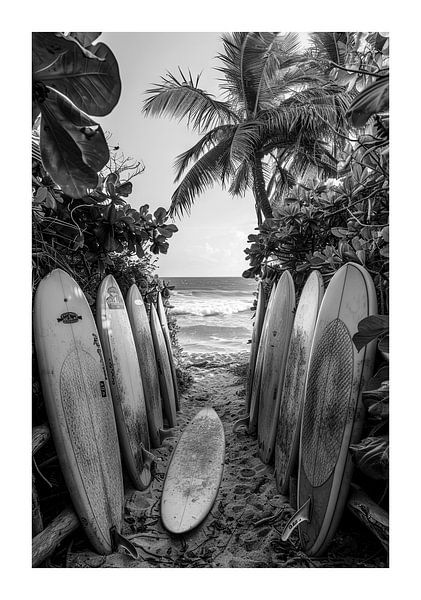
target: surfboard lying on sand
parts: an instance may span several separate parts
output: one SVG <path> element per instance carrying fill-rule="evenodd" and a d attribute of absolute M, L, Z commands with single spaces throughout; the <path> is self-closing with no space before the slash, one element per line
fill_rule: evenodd
<path fill-rule="evenodd" d="M 259 281 L 258 288 L 257 304 L 254 319 L 252 334 L 249 365 L 246 394 L 245 402 L 246 400 L 246 411 L 249 412 L 250 408 L 250 402 L 254 375 L 256 364 L 257 354 L 264 320 L 265 310 L 265 303 L 263 282 Z"/>
<path fill-rule="evenodd" d="M 225 439 L 223 425 L 213 408 L 204 408 L 195 416 L 186 428 L 180 438 L 171 458 L 164 483 L 161 501 L 161 516 L 163 524 L 168 531 L 179 534 L 184 533 L 194 528 L 202 522 L 211 509 L 217 496 L 223 472 L 225 449 Z"/>
<path fill-rule="evenodd" d="M 109 554 L 114 550 L 113 529 L 119 534 L 122 524 L 123 500 L 123 486 L 121 462 L 115 419 L 108 379 L 98 333 L 90 307 L 79 285 L 64 271 L 56 269 L 41 281 L 35 296 L 34 311 L 34 335 L 43 392 L 49 423 L 62 472 L 73 503 L 83 528 L 94 549 L 101 554 Z"/>
<path fill-rule="evenodd" d="M 345 506 L 353 469 L 349 446 L 359 440 L 364 418 L 361 391 L 372 373 L 375 350 L 375 341 L 357 352 L 351 338 L 357 331 L 358 321 L 377 312 L 375 288 L 371 277 L 363 267 L 354 263 L 346 263 L 332 278 L 321 304 L 315 330 L 306 385 L 302 419 L 298 479 L 297 504 L 300 508 L 287 524 L 282 539 L 287 539 L 291 531 L 298 525 L 301 543 L 307 554 L 313 556 L 322 554 L 336 530 Z"/>
<path fill-rule="evenodd" d="M 151 483 L 151 475 L 150 468 L 153 457 L 148 451 L 150 447 L 147 417 L 143 386 L 135 344 L 129 319 L 123 298 L 119 286 L 112 275 L 107 275 L 100 284 L 97 297 L 97 323 L 103 349 L 113 400 L 120 443 L 124 460 L 129 474 L 137 489 L 143 490 Z"/>
<path fill-rule="evenodd" d="M 257 429 L 261 380 L 263 361 L 267 342 L 268 324 L 269 319 L 274 296 L 276 291 L 276 285 L 273 285 L 267 306 L 263 322 L 261 334 L 259 343 L 251 388 L 249 412 L 246 416 L 239 419 L 233 424 L 233 432 L 237 431 L 241 426 L 245 426 L 250 434 L 255 434 Z"/>
<path fill-rule="evenodd" d="M 302 407 L 305 384 L 309 358 L 317 316 L 324 291 L 323 279 L 318 271 L 313 271 L 308 278 L 302 290 L 296 311 L 290 341 L 279 410 L 278 426 L 275 445 L 275 476 L 278 489 L 283 495 L 288 493 L 290 475 L 294 474 L 297 465 Z"/>
<path fill-rule="evenodd" d="M 180 410 L 179 399 L 179 394 L 178 389 L 176 372 L 173 353 L 170 336 L 167 318 L 161 294 L 162 293 L 158 292 L 157 297 L 157 311 L 159 319 L 162 329 L 167 350 L 171 372 L 174 390 L 174 394 L 176 409 L 178 411 Z"/>
<path fill-rule="evenodd" d="M 151 303 L 150 322 L 151 330 L 154 346 L 157 365 L 160 388 L 163 405 L 163 413 L 167 420 L 170 428 L 176 426 L 176 407 L 174 389 L 169 358 L 162 328 L 154 305 Z"/>
<path fill-rule="evenodd" d="M 152 336 L 148 317 L 142 296 L 135 283 L 129 289 L 126 299 L 126 305 L 136 347 L 138 359 L 142 380 L 147 412 L 149 434 L 152 447 L 157 448 L 161 445 L 162 439 L 166 432 L 163 431 L 163 423 L 162 404 L 159 387 L 158 373 Z"/>
<path fill-rule="evenodd" d="M 295 291 L 293 279 L 289 271 L 285 271 L 278 282 L 276 292 L 274 296 L 268 320 L 266 343 L 261 375 L 260 395 L 258 421 L 258 436 L 259 456 L 264 463 L 268 463 L 274 451 L 276 431 L 278 422 L 280 395 L 282 389 L 289 344 L 294 319 L 295 299 Z"/>

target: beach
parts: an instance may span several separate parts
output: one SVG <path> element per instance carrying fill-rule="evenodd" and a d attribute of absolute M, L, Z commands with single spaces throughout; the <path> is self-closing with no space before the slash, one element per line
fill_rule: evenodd
<path fill-rule="evenodd" d="M 91 550 L 80 529 L 65 552 L 65 567 L 139 568 L 239 568 L 386 567 L 386 555 L 378 543 L 347 511 L 326 555 L 320 558 L 309 558 L 298 549 L 298 537 L 295 532 L 289 542 L 281 542 L 281 532 L 292 512 L 288 499 L 277 492 L 272 464 L 264 465 L 258 457 L 257 440 L 247 434 L 244 428 L 235 433 L 231 430 L 234 422 L 244 414 L 244 402 L 247 367 L 247 354 L 222 354 L 195 356 L 184 367 L 191 380 L 190 386 L 180 395 L 181 410 L 177 415 L 177 425 L 174 429 L 174 436 L 165 440 L 162 447 L 153 450 L 156 460 L 156 472 L 150 488 L 142 492 L 131 489 L 129 479 L 125 481 L 125 509 L 122 533 L 134 543 L 138 552 L 138 559 L 133 559 L 122 550 L 108 556 L 100 556 Z M 164 478 L 172 452 L 183 430 L 196 413 L 207 405 L 213 407 L 223 423 L 226 441 L 224 473 L 217 498 L 208 516 L 196 529 L 184 535 L 172 535 L 164 529 L 160 520 L 160 501 Z"/>
<path fill-rule="evenodd" d="M 171 313 L 177 320 L 179 344 L 187 355 L 194 355 L 198 353 L 215 355 L 230 353 L 241 353 L 249 350 L 248 343 L 252 335 L 253 315 L 252 308 L 258 284 L 254 281 L 238 277 L 178 277 L 168 279 L 164 278 L 165 282 L 174 287 L 169 300 Z"/>

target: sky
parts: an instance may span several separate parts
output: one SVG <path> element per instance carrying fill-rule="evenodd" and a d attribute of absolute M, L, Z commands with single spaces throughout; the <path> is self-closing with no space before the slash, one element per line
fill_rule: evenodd
<path fill-rule="evenodd" d="M 169 72 L 178 75 L 178 66 L 187 74 L 189 69 L 194 77 L 200 73 L 200 87 L 217 96 L 219 74 L 214 68 L 219 63 L 215 58 L 222 47 L 219 33 L 170 33 L 134 33 L 124 32 L 120 33 L 103 33 L 98 40 L 108 44 L 118 61 L 122 83 L 122 93 L 118 104 L 108 116 L 98 120 L 105 131 L 112 133 L 111 143 L 119 146 L 124 155 L 143 161 L 146 170 L 131 181 L 134 189 L 127 201 L 135 208 L 148 203 L 152 212 L 160 206 L 169 208 L 172 194 L 176 188 L 173 164 L 176 156 L 192 146 L 200 137 L 188 129 L 186 123 L 164 118 L 144 117 L 141 110 L 146 90 L 150 88 Z M 247 236 L 256 228 L 256 219 L 253 197 L 250 191 L 245 197 L 232 198 L 227 192 L 217 185 L 197 198 L 189 215 L 173 219 L 179 230 L 169 241 L 170 245 L 167 256 L 160 253 L 158 274 L 162 277 L 193 276 L 239 276 L 249 266 L 243 251 L 247 246 Z"/>

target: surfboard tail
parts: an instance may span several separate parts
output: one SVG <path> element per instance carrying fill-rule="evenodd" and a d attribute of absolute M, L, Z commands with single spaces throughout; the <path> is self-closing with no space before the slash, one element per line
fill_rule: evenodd
<path fill-rule="evenodd" d="M 282 534 L 281 539 L 283 541 L 287 541 L 293 531 L 297 528 L 299 524 L 305 521 L 310 521 L 311 507 L 311 498 L 308 499 L 293 515 L 287 523 Z"/>

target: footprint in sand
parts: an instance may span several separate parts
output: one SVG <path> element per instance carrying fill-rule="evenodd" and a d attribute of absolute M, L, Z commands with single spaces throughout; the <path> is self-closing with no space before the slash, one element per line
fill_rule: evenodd
<path fill-rule="evenodd" d="M 241 469 L 239 472 L 239 476 L 242 478 L 249 479 L 254 477 L 255 475 L 256 474 L 254 469 L 250 469 L 244 468 L 246 469 Z"/>
<path fill-rule="evenodd" d="M 249 487 L 245 485 L 241 484 L 235 486 L 233 491 L 234 493 L 234 495 L 242 495 L 249 491 Z"/>

